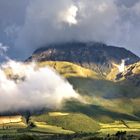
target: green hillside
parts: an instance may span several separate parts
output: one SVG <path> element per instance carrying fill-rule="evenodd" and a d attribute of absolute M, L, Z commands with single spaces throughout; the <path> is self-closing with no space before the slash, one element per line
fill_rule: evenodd
<path fill-rule="evenodd" d="M 88 77 L 90 78 L 99 79 L 102 77 L 99 74 L 94 71 L 80 66 L 69 62 L 61 61 L 63 62 L 57 61 L 45 61 L 43 62 L 39 62 L 38 65 L 40 67 L 48 66 L 52 67 L 58 72 L 62 75 L 67 78 L 72 77 L 83 77 L 88 78 Z"/>
<path fill-rule="evenodd" d="M 41 67 L 46 66 L 50 66 L 54 68 L 72 84 L 74 88 L 78 93 L 82 95 L 82 97 L 86 100 L 88 104 L 85 105 L 74 101 L 68 102 L 65 103 L 64 108 L 66 111 L 79 112 L 83 113 L 95 119 L 103 122 L 121 119 L 132 120 L 140 120 L 139 115 L 140 110 L 138 106 L 140 105 L 140 99 L 139 97 L 140 89 L 139 87 L 123 85 L 121 83 L 108 80 L 107 80 L 95 72 L 91 70 L 90 70 L 69 62 L 49 61 L 45 61 L 47 62 L 40 62 L 37 64 Z"/>
<path fill-rule="evenodd" d="M 67 130 L 71 130 L 75 132 L 95 132 L 100 129 L 100 127 L 98 123 L 98 122 L 95 121 L 86 115 L 79 113 L 69 113 L 66 115 L 54 115 L 44 114 L 37 116 L 33 116 L 30 121 L 33 122 L 45 122 L 49 125 L 54 125 L 59 127 L 63 127 L 62 128 Z"/>

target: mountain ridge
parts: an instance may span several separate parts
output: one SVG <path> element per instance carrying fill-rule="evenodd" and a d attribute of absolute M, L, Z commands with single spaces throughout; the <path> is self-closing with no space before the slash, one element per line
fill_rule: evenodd
<path fill-rule="evenodd" d="M 33 55 L 26 60 L 29 61 L 66 61 L 74 63 L 79 65 L 83 67 L 91 69 L 97 72 L 102 74 L 103 75 L 107 75 L 105 74 L 109 73 L 113 66 L 112 67 L 112 63 L 117 63 L 117 64 L 121 63 L 122 59 L 128 59 L 129 57 L 129 60 L 127 60 L 126 65 L 131 64 L 132 64 L 139 61 L 140 59 L 140 58 L 128 50 L 124 49 L 126 48 L 121 48 L 113 46 L 106 45 L 102 43 L 94 43 L 92 42 L 90 43 L 73 42 L 71 43 L 54 44 L 46 46 L 47 47 L 40 48 L 34 51 Z"/>

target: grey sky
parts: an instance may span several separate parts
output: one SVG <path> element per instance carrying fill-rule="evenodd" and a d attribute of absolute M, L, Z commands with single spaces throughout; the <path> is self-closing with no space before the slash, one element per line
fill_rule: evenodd
<path fill-rule="evenodd" d="M 27 57 L 33 51 L 40 46 L 49 43 L 58 42 L 62 42 L 74 40 L 83 41 L 99 41 L 107 43 L 112 45 L 124 47 L 132 51 L 140 56 L 140 7 L 140 0 L 76 0 L 40 0 L 0 0 L 0 42 L 5 45 L 9 45 L 11 49 L 9 49 L 9 54 L 13 56 L 17 56 L 17 51 L 20 57 Z"/>

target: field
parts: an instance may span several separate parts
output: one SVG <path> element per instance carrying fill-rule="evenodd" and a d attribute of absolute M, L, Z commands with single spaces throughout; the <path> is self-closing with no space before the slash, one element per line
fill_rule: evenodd
<path fill-rule="evenodd" d="M 69 130 L 65 130 L 61 127 L 60 127 L 53 125 L 48 125 L 47 123 L 43 122 L 34 122 L 35 127 L 30 130 L 30 131 L 35 132 L 42 132 L 46 133 L 44 132 L 49 133 L 64 134 L 72 134 L 76 132 Z"/>
<path fill-rule="evenodd" d="M 77 140 L 81 139 L 85 140 L 92 137 L 106 137 L 109 133 L 111 137 L 115 135 L 114 134 L 119 131 L 124 132 L 126 131 L 128 135 L 133 135 L 136 139 L 134 140 L 138 140 L 140 137 L 140 122 L 136 121 L 123 121 L 123 120 L 111 122 L 112 123 L 106 123 L 96 122 L 91 118 L 85 115 L 76 113 L 64 112 L 50 112 L 42 115 L 32 116 L 28 125 L 24 123 L 23 119 L 18 119 L 24 117 L 18 116 L 4 117 L 0 118 L 0 138 L 1 140 L 4 136 L 8 139 L 17 139 L 21 137 L 27 136 L 36 137 L 42 139 L 42 140 L 47 138 L 49 140 L 58 139 L 64 140 L 69 138 L 71 140 L 77 139 Z M 6 119 L 9 122 L 3 123 Z"/>
<path fill-rule="evenodd" d="M 108 133 L 113 134 L 118 131 L 126 131 L 131 133 L 135 133 L 136 132 L 140 133 L 140 122 L 132 121 L 116 121 L 112 123 L 106 123 L 108 124 L 102 123 L 100 123 L 101 128 L 99 132 L 101 132 L 103 134 L 107 134 Z"/>

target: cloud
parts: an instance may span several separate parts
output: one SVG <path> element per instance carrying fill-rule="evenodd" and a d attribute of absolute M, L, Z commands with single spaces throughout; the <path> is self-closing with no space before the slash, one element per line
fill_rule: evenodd
<path fill-rule="evenodd" d="M 32 51 L 32 50 L 44 45 L 51 43 L 73 41 L 71 40 L 82 41 L 104 41 L 108 40 L 112 36 L 111 32 L 108 32 L 108 30 L 115 30 L 113 27 L 118 17 L 116 6 L 113 2 L 114 1 L 107 0 L 105 1 L 101 0 L 97 1 L 83 0 L 79 1 L 67 0 L 62 0 L 58 3 L 54 0 L 50 1 L 46 0 L 39 1 L 37 0 L 33 0 L 35 1 L 31 1 L 30 5 L 28 7 L 27 13 L 24 25 L 19 33 L 16 43 L 17 49 L 20 45 L 25 50 Z"/>
<path fill-rule="evenodd" d="M 9 59 L 7 55 L 6 54 L 9 48 L 10 47 L 3 45 L 1 42 L 0 45 L 0 62 L 4 60 L 5 60 Z"/>
<path fill-rule="evenodd" d="M 11 60 L 6 63 L 2 65 L 1 64 L 0 73 L 0 112 L 7 111 L 15 111 L 23 109 L 37 109 L 46 107 L 49 108 L 56 108 L 61 107 L 63 100 L 67 99 L 74 98 L 78 99 L 80 96 L 76 93 L 71 85 L 64 79 L 60 77 L 58 73 L 56 73 L 53 69 L 46 67 L 42 68 L 38 68 L 36 64 L 35 63 L 25 64 Z M 10 70 L 12 74 L 7 75 Z"/>
<path fill-rule="evenodd" d="M 12 7 L 9 8 L 13 11 L 14 15 L 14 21 L 9 18 L 12 24 L 8 24 L 9 29 L 5 26 L 7 28 L 6 33 L 12 35 L 14 31 L 16 35 L 12 39 L 15 45 L 13 52 L 13 56 L 19 54 L 18 58 L 19 57 L 24 56 L 24 58 L 28 57 L 35 49 L 42 46 L 47 44 L 59 42 L 76 41 L 99 41 L 104 42 L 108 44 L 122 46 L 130 50 L 139 55 L 140 55 L 140 42 L 139 44 L 140 29 L 139 25 L 140 21 L 139 12 L 140 14 L 140 0 L 78 0 L 63 0 L 59 1 L 53 0 L 29 0 L 24 3 L 20 0 L 14 0 Z M 21 8 L 21 13 L 19 8 L 15 15 L 14 4 L 18 3 Z M 2 13 L 3 21 L 9 20 L 3 16 L 7 13 Z M 9 7 L 7 6 L 5 9 Z"/>
<path fill-rule="evenodd" d="M 5 45 L 7 42 L 7 45 L 11 46 L 11 43 L 14 43 L 14 39 L 15 35 L 13 37 L 13 32 L 10 36 L 9 32 L 7 37 L 7 33 L 5 32 L 6 28 L 10 28 L 11 26 L 13 29 L 13 25 L 15 27 L 19 27 L 23 25 L 24 24 L 26 9 L 27 5 L 28 7 L 29 1 L 30 0 L 12 0 L 12 2 L 9 2 L 9 0 L 0 0 L 0 42 L 3 42 Z M 16 32 L 15 33 L 16 35 Z"/>
<path fill-rule="evenodd" d="M 61 19 L 65 22 L 70 24 L 68 25 L 77 24 L 78 20 L 77 22 L 76 16 L 77 18 L 78 7 L 74 6 L 76 5 L 71 5 L 67 10 L 62 12 L 61 14 L 60 12 L 60 19 Z"/>
<path fill-rule="evenodd" d="M 4 54 L 3 53 L 7 52 L 8 48 L 8 46 L 3 46 L 2 42 L 1 44 L 0 42 L 0 54 Z"/>
<path fill-rule="evenodd" d="M 123 6 L 122 5 L 130 8 L 131 7 L 132 7 L 139 2 L 140 2 L 140 0 L 116 0 L 116 2 L 119 6 Z"/>

